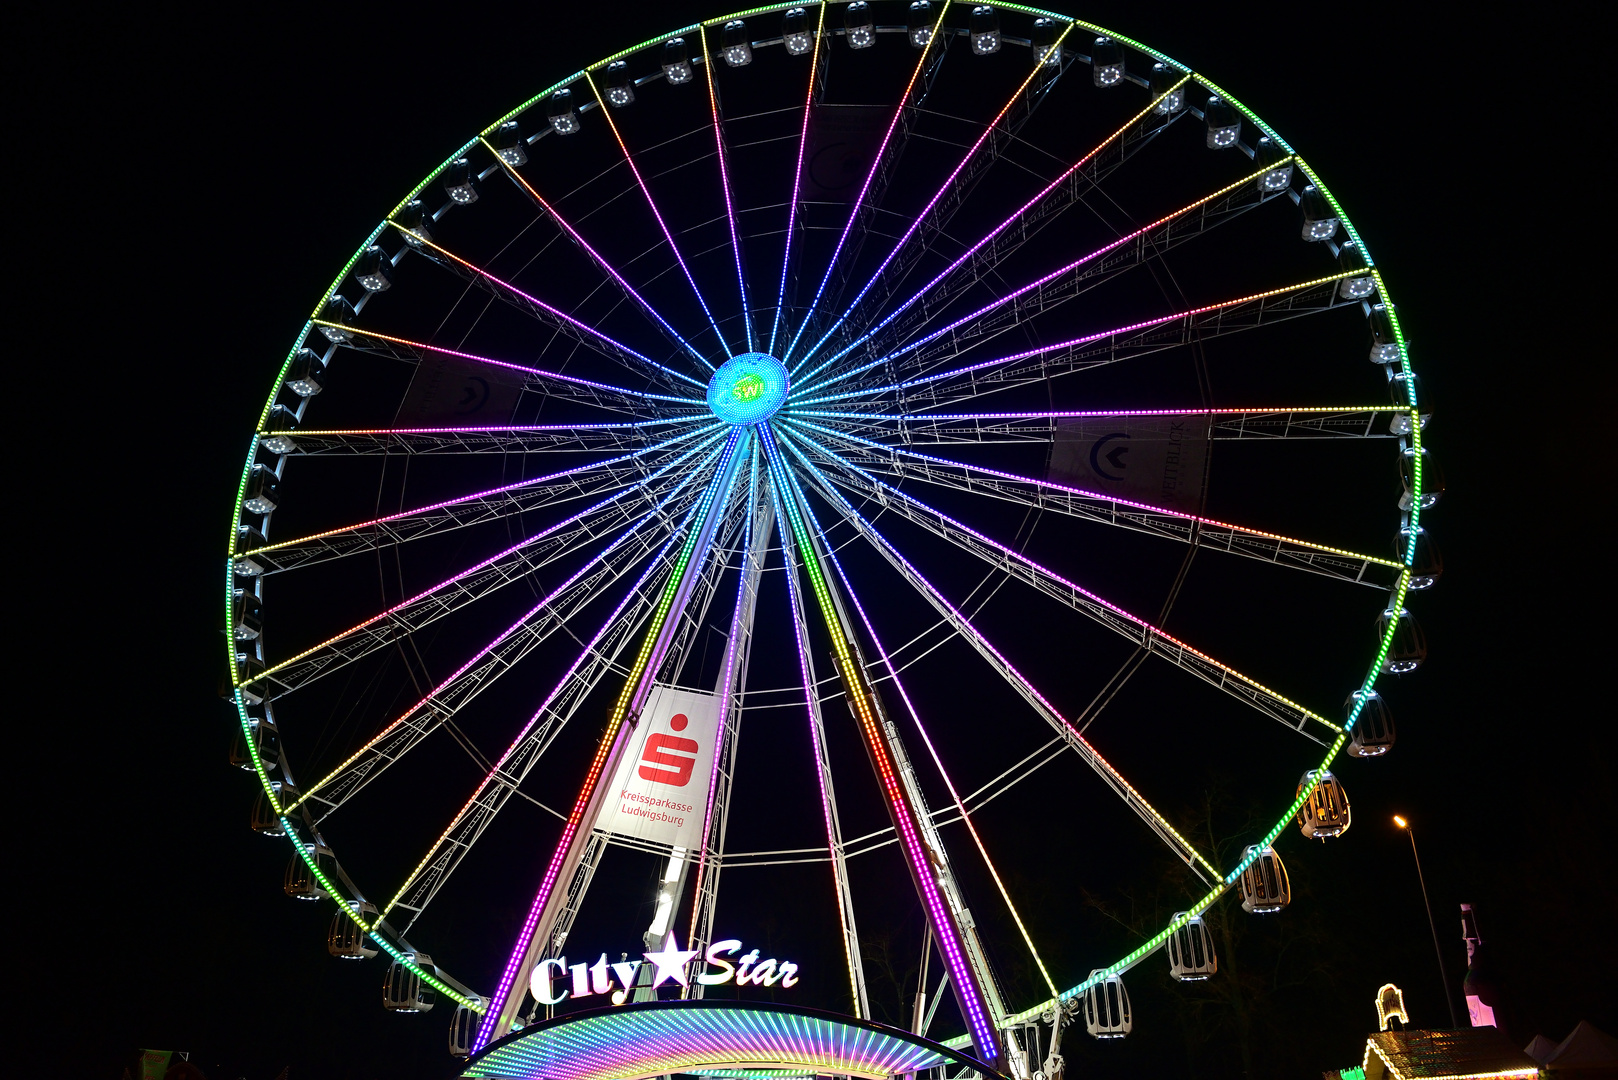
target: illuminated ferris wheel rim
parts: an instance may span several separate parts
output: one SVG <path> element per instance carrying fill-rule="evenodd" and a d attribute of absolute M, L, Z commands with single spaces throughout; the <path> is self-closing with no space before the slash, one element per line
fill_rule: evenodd
<path fill-rule="evenodd" d="M 688 466 L 694 457 L 711 464 L 712 474 L 717 480 L 720 461 L 733 458 L 736 451 L 756 438 L 766 473 L 773 476 L 787 515 L 777 521 L 784 530 L 790 525 L 797 535 L 796 544 L 813 546 L 813 536 L 822 535 L 813 521 L 801 521 L 789 492 L 797 475 L 809 476 L 818 472 L 815 462 L 834 457 L 837 448 L 881 445 L 826 425 L 836 418 L 857 417 L 877 423 L 900 416 L 882 407 L 857 414 L 839 404 L 871 396 L 874 389 L 833 390 L 835 383 L 858 373 L 843 373 L 831 380 L 823 370 L 837 358 L 825 359 L 817 344 L 795 354 L 799 339 L 784 334 L 780 343 L 772 342 L 769 351 L 741 351 L 716 365 L 704 361 L 712 372 L 697 369 L 690 375 L 653 363 L 668 375 L 668 393 L 641 394 L 654 412 L 646 424 L 697 425 L 689 431 L 669 436 L 659 445 L 678 445 Z M 397 218 L 408 204 L 480 145 L 493 149 L 491 140 L 505 123 L 550 99 L 559 91 L 604 72 L 611 63 L 683 35 L 702 34 L 706 50 L 707 31 L 738 19 L 785 11 L 800 5 L 787 3 L 758 7 L 683 27 L 614 54 L 554 84 L 499 119 L 459 149 L 417 185 L 360 246 L 322 298 L 283 365 L 260 419 L 238 489 L 230 537 L 230 556 L 226 570 L 226 620 L 234 620 L 235 566 L 242 553 L 236 545 L 252 472 L 260 447 L 279 436 L 271 421 L 274 406 L 310 334 L 335 325 L 323 316 L 344 281 L 385 233 L 402 230 Z M 1059 21 L 1064 36 L 1075 29 L 1102 35 L 1171 67 L 1180 74 L 1179 86 L 1199 85 L 1220 98 L 1290 156 L 1290 161 L 1329 205 L 1339 224 L 1363 255 L 1365 267 L 1360 273 L 1372 279 L 1385 307 L 1385 317 L 1396 339 L 1397 363 L 1406 373 L 1411 370 L 1397 313 L 1380 274 L 1351 223 L 1323 182 L 1277 133 L 1211 81 L 1139 43 L 1095 25 L 1039 9 L 1013 4 L 996 4 L 999 9 Z M 1278 837 L 1288 822 L 1293 820 L 1348 739 L 1364 705 L 1375 696 L 1375 685 L 1398 630 L 1398 620 L 1389 621 L 1344 725 L 1337 725 L 1295 706 L 1336 733 L 1311 780 L 1302 785 L 1295 801 L 1236 867 L 1222 872 L 1208 893 L 1189 908 L 1184 917 L 1196 917 L 1238 881 L 1249 864 Z M 1414 448 L 1413 479 L 1414 500 L 1409 511 L 1409 539 L 1396 580 L 1390 610 L 1402 610 L 1414 563 L 1422 502 L 1421 419 L 1413 385 L 1409 387 L 1408 436 Z M 443 993 L 482 1014 L 489 1003 L 440 978 L 437 970 L 418 968 L 410 951 L 368 926 L 356 904 L 345 901 L 344 909 L 381 949 Z M 1184 920 L 1180 918 L 1138 948 L 1058 996 L 1068 1001 L 1104 979 L 1128 969 L 1157 949 Z M 266 794 L 286 822 L 288 834 L 297 836 L 289 816 L 296 805 L 282 806 L 271 776 L 255 754 L 254 766 Z M 231 645 L 234 700 L 244 732 L 249 732 L 248 704 L 241 688 L 253 680 L 243 679 Z M 1003 1016 L 998 1022 L 1001 1028 L 1027 1022 L 1052 1008 L 1051 1000 Z M 315 876 L 330 887 L 312 845 L 295 841 L 294 847 Z M 716 320 L 709 314 L 714 334 L 723 342 L 722 323 L 734 329 L 730 316 Z M 839 498 L 838 489 L 827 483 L 818 493 L 829 502 Z M 1350 276 L 1345 273 L 1306 283 L 1310 285 L 1333 284 Z M 1184 649 L 1188 647 L 1151 627 L 1148 631 Z M 976 414 L 1012 420 L 1029 414 Z M 858 511 L 843 497 L 845 512 L 859 518 Z M 930 419 L 942 422 L 956 414 L 932 413 Z M 607 109 L 598 101 L 585 103 L 606 115 Z M 442 256 L 457 257 L 429 242 Z M 341 888 L 329 887 L 332 895 L 343 896 Z M 928 455 L 908 452 L 911 458 L 926 459 Z M 834 32 L 829 26 L 821 32 L 829 39 Z M 969 1035 L 951 1042 L 962 1044 L 971 1040 Z M 941 22 L 948 3 L 938 7 Z M 609 393 L 616 388 L 590 385 Z M 701 435 L 700 445 L 691 436 Z"/>

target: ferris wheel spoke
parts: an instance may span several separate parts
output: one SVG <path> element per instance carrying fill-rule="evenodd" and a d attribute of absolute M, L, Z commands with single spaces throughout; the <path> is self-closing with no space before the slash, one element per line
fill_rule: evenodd
<path fill-rule="evenodd" d="M 799 136 L 792 190 L 777 297 L 771 320 L 771 328 L 767 352 L 773 356 L 786 302 L 786 288 L 792 261 L 792 244 L 799 225 L 798 213 L 804 167 L 804 155 L 807 144 L 811 112 L 824 71 L 823 58 L 828 55 L 822 51 L 827 0 L 820 0 L 817 25 L 813 40 L 810 70 Z"/>
<path fill-rule="evenodd" d="M 680 334 L 656 308 L 637 290 L 591 245 L 582 236 L 512 165 L 504 160 L 484 138 L 483 142 L 495 155 L 506 175 L 511 178 L 539 209 L 551 218 L 584 251 L 600 270 L 609 276 L 618 286 L 625 298 L 633 301 L 645 315 L 652 319 L 672 345 L 688 354 L 700 364 L 712 369 L 706 358 L 685 336 Z M 695 381 L 680 375 L 681 380 L 689 383 Z"/>
<path fill-rule="evenodd" d="M 1062 420 L 1164 416 L 1199 416 L 1208 418 L 1210 437 L 1216 440 L 1269 440 L 1323 438 L 1397 438 L 1393 423 L 1410 412 L 1401 406 L 1325 407 L 1304 406 L 1256 409 L 1180 409 L 1060 411 L 939 414 L 864 413 L 855 411 L 792 409 L 782 411 L 783 419 L 812 418 L 845 434 L 890 441 L 889 445 L 918 446 L 1017 444 L 1050 444 Z"/>
<path fill-rule="evenodd" d="M 602 623 L 520 732 L 476 787 L 471 796 L 386 905 L 383 915 L 397 907 L 409 912 L 409 923 L 418 918 L 502 809 L 522 785 L 558 735 L 608 674 L 623 675 L 628 669 L 621 656 L 654 610 L 664 579 L 672 569 L 678 533 L 670 536 L 606 620 Z"/>
<path fill-rule="evenodd" d="M 464 351 L 440 347 L 374 331 L 349 326 L 341 328 L 351 337 L 342 343 L 345 348 L 387 356 L 414 365 L 420 364 L 426 354 L 451 357 L 520 373 L 525 379 L 522 389 L 560 400 L 590 405 L 602 409 L 647 419 L 660 416 L 660 402 L 696 408 L 700 406 L 699 399 L 645 392 L 496 359 Z M 315 326 L 337 326 L 316 319 Z"/>
<path fill-rule="evenodd" d="M 806 359 L 813 359 L 873 290 L 889 269 L 893 269 L 895 286 L 905 277 L 914 261 L 943 230 L 978 182 L 999 158 L 1017 129 L 1028 119 L 1061 72 L 1053 72 L 1042 58 L 1036 60 L 1030 72 L 968 150 L 842 313 L 805 353 Z M 915 254 L 909 262 L 895 262 L 919 233 L 922 241 L 913 248 Z M 1057 40 L 1057 49 L 1074 25 L 1070 21 Z M 987 142 L 988 150 L 979 155 Z M 1040 84 L 1030 92 L 1037 79 Z"/>
<path fill-rule="evenodd" d="M 689 415 L 621 423 L 324 430 L 315 429 L 267 430 L 261 433 L 264 440 L 273 440 L 292 457 L 376 456 L 416 456 L 420 455 L 591 452 L 623 452 L 649 447 L 653 429 L 712 421 L 710 415 L 693 412 Z"/>
<path fill-rule="evenodd" d="M 1163 98 L 1159 96 L 1088 154 L 1077 161 L 877 323 L 834 352 L 803 376 L 809 378 L 863 345 L 871 354 L 885 351 L 989 274 L 1066 210 L 1074 206 L 1155 137 L 1187 113 L 1179 110 L 1154 127 L 1142 126 Z M 896 282 L 880 284 L 872 295 L 872 306 L 880 310 L 898 287 Z M 915 259 L 937 242 L 931 236 L 911 250 Z M 1188 74 L 1167 93 L 1177 92 L 1190 78 Z"/>
<path fill-rule="evenodd" d="M 949 0 L 945 0 L 926 43 L 921 49 L 915 66 L 874 155 L 869 169 L 810 303 L 780 360 L 791 369 L 791 359 L 800 340 L 816 321 L 822 299 L 836 274 L 842 277 L 832 294 L 839 294 L 846 283 L 848 269 L 864 239 L 865 229 L 855 227 L 869 221 L 873 213 L 871 208 L 885 188 L 897 157 L 897 150 L 910 135 L 906 110 L 915 108 L 927 93 L 933 76 L 948 50 L 940 45 L 942 24 L 949 7 Z M 854 251 L 845 263 L 840 260 L 854 233 Z M 898 147 L 894 146 L 893 137 L 896 129 L 902 132 Z"/>
<path fill-rule="evenodd" d="M 324 818 L 391 766 L 555 632 L 629 568 L 649 556 L 665 532 L 643 533 L 631 531 L 604 549 L 472 657 L 434 689 L 303 794 L 299 802 L 313 801 L 320 809 L 319 818 Z M 686 534 L 697 507 L 693 507 L 672 531 L 675 537 Z"/>
<path fill-rule="evenodd" d="M 267 575 L 383 547 L 389 547 L 481 523 L 512 517 L 529 511 L 644 483 L 649 475 L 687 451 L 692 440 L 704 438 L 707 445 L 724 437 L 713 432 L 722 425 L 712 424 L 639 451 L 353 524 L 236 553 L 237 560 L 250 560 Z"/>
<path fill-rule="evenodd" d="M 733 354 L 688 266 L 670 229 L 660 211 L 626 143 L 612 118 L 612 110 L 604 108 L 600 111 L 621 150 L 624 160 L 634 177 L 662 233 L 705 315 L 722 351 L 728 356 Z M 585 77 L 598 101 L 605 101 L 597 88 L 590 73 L 586 70 Z M 715 368 L 708 360 L 699 356 L 705 366 L 711 371 Z"/>
<path fill-rule="evenodd" d="M 892 364 L 913 353 L 915 358 L 897 365 L 896 370 L 925 370 L 929 355 L 950 350 L 952 355 L 1013 329 L 1140 266 L 1162 258 L 1170 251 L 1201 236 L 1282 195 L 1259 188 L 1258 180 L 1271 170 L 1266 167 L 1089 253 L 1018 288 L 996 296 L 989 304 L 888 352 L 867 348 L 864 360 L 835 371 L 803 390 L 807 394 L 880 366 Z M 911 320 L 907 329 L 919 329 L 948 305 L 941 296 Z M 823 367 L 852 350 L 852 346 L 831 357 Z"/>
<path fill-rule="evenodd" d="M 790 422 L 795 429 L 807 428 L 846 444 L 841 452 L 822 463 L 861 467 L 900 480 L 908 479 L 1007 501 L 1033 510 L 1051 510 L 1072 517 L 1243 556 L 1385 591 L 1396 583 L 1403 565 L 1399 562 L 1340 549 L 1047 481 L 897 448 L 802 421 Z"/>
<path fill-rule="evenodd" d="M 1209 339 L 1361 303 L 1340 297 L 1337 282 L 1358 272 L 1348 271 L 1159 317 L 972 364 L 918 375 L 898 382 L 873 381 L 865 385 L 799 399 L 796 391 L 790 401 L 796 407 L 894 394 L 905 409 L 916 412 L 937 409 L 1011 387 L 1041 383 L 1060 376 Z M 942 363 L 955 359 L 965 347 L 947 348 L 931 362 Z M 942 385 L 964 379 L 965 386 Z"/>
<path fill-rule="evenodd" d="M 411 240 L 413 249 L 432 262 L 550 327 L 556 331 L 629 369 L 648 376 L 670 388 L 679 388 L 679 383 L 701 387 L 701 382 L 652 359 L 454 253 L 437 243 L 394 225 Z"/>
<path fill-rule="evenodd" d="M 839 488 L 853 492 L 981 559 L 1010 578 L 1017 580 L 1081 613 L 1152 654 L 1161 657 L 1317 743 L 1330 747 L 1342 731 L 1341 727 L 1119 607 L 901 491 L 882 482 L 798 431 L 788 444 L 825 490 Z M 801 443 L 839 464 L 837 473 L 822 472 L 796 443 Z"/>
<path fill-rule="evenodd" d="M 728 168 L 727 151 L 723 130 L 718 94 L 714 81 L 713 63 L 708 48 L 706 28 L 699 28 L 699 34 L 702 44 L 704 61 L 703 65 L 712 117 L 712 124 L 721 188 L 724 198 L 737 282 L 742 321 L 745 332 L 747 352 L 755 351 L 753 328 L 736 217 Z"/>
<path fill-rule="evenodd" d="M 717 447 L 684 475 L 677 474 L 672 483 L 656 483 L 668 473 L 686 464 L 700 447 L 666 465 L 645 482 L 626 489 L 562 521 L 319 644 L 270 667 L 250 682 L 262 682 L 270 699 L 281 697 L 424 628 L 437 620 L 590 545 L 608 539 L 610 531 L 625 527 L 625 532 L 608 544 L 609 550 L 652 521 L 663 521 L 686 510 L 697 495 L 692 479 L 707 472 L 718 452 Z"/>

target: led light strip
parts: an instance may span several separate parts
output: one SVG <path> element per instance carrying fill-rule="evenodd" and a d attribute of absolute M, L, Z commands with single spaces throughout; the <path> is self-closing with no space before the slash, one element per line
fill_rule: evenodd
<path fill-rule="evenodd" d="M 457 505 L 547 483 L 638 458 L 662 449 L 667 449 L 687 440 L 711 433 L 724 425 L 715 423 L 691 432 L 687 432 L 649 447 L 612 458 L 475 493 L 419 507 L 359 523 L 262 546 L 242 553 L 247 555 L 267 553 L 349 532 L 367 528 Z M 240 497 L 244 497 L 246 478 L 244 472 Z M 233 532 L 232 537 L 232 558 L 236 556 Z M 239 506 L 236 519 L 240 520 Z"/>
<path fill-rule="evenodd" d="M 836 374 L 804 389 L 806 393 L 836 383 L 923 347 L 963 325 L 1000 307 L 1118 249 L 1145 234 L 1172 222 L 1215 200 L 1256 181 L 1282 162 L 1262 169 L 1128 234 L 1076 260 L 992 301 L 978 309 L 877 359 Z M 838 354 L 833 360 L 852 350 L 857 342 Z"/>
<path fill-rule="evenodd" d="M 1083 745 L 1088 754 L 1150 814 L 1159 826 L 1173 836 L 1182 848 L 1183 855 L 1193 858 L 1217 878 L 1221 873 L 1197 849 L 1124 778 L 1038 689 L 944 597 L 943 593 L 934 585 L 833 486 L 822 471 L 806 458 L 792 440 L 799 439 L 810 445 L 815 444 L 799 434 L 783 440 L 811 474 L 816 477 L 824 494 L 870 538 L 923 586 L 939 605 L 971 632 L 972 637 L 1004 667 L 1030 695 L 1041 704 L 1049 716 L 1059 720 L 1070 738 Z M 963 804 L 960 808 L 965 817 Z"/>
<path fill-rule="evenodd" d="M 827 395 L 806 400 L 798 404 L 805 405 L 892 392 L 1023 360 L 1046 353 L 1091 343 L 1106 338 L 1145 329 L 1231 307 L 1320 286 L 1355 276 L 1363 276 L 1363 270 L 1343 272 L 1226 301 L 1215 303 L 1053 344 L 947 371 L 918 377 L 894 384 Z M 789 400 L 795 400 L 799 394 L 811 388 L 805 388 L 789 395 Z"/>
<path fill-rule="evenodd" d="M 703 524 L 689 533 L 654 613 L 642 645 L 611 714 L 580 791 L 505 968 L 493 1000 L 493 1007 L 486 1013 L 473 1047 L 475 1052 L 491 1041 L 513 991 L 517 972 L 525 958 L 540 917 L 546 907 L 587 805 L 591 800 L 607 758 L 618 739 L 619 728 L 633 698 L 638 697 L 648 659 L 659 639 L 671 606 L 685 579 L 699 536 L 711 533 L 712 518 L 720 512 L 739 441 L 744 437 L 745 429 L 732 427 L 723 450 L 724 457 L 702 500 L 697 519 Z"/>
<path fill-rule="evenodd" d="M 927 43 L 923 48 L 882 140 L 872 158 L 871 167 L 856 199 L 814 297 L 788 347 L 780 358 L 784 366 L 788 365 L 799 340 L 812 321 L 826 287 L 882 161 L 894 131 L 918 79 L 932 54 L 934 46 L 940 39 L 939 31 L 952 0 L 944 0 Z"/>
<path fill-rule="evenodd" d="M 921 226 L 938 202 L 951 187 L 960 173 L 1020 98 L 1029 85 L 1045 66 L 1043 59 L 1036 61 L 1033 68 L 1000 110 L 988 124 L 935 194 L 922 209 L 882 262 L 838 318 L 807 353 L 805 362 L 814 356 L 866 295 L 899 252 Z M 1071 28 L 1071 23 L 1058 36 L 1054 47 L 1059 48 Z"/>
<path fill-rule="evenodd" d="M 999 1056 L 999 1048 L 976 979 L 967 962 L 952 919 L 943 903 L 904 795 L 875 718 L 874 706 L 866 697 L 865 675 L 855 662 L 819 562 L 819 558 L 797 505 L 801 496 L 777 450 L 773 435 L 767 425 L 760 425 L 761 436 L 787 512 L 796 544 L 810 580 L 858 719 L 918 885 L 931 914 L 934 931 L 962 1003 L 979 1053 L 990 1061 Z"/>
<path fill-rule="evenodd" d="M 821 0 L 811 59 L 808 90 L 806 94 L 794 179 L 793 192 L 789 208 L 789 216 L 777 302 L 772 320 L 768 351 L 773 356 L 785 300 L 785 291 L 790 263 L 790 257 L 803 169 L 803 160 L 819 62 L 820 50 L 824 29 L 827 0 Z"/>
<path fill-rule="evenodd" d="M 749 309 L 746 285 L 742 267 L 741 249 L 728 174 L 727 158 L 713 74 L 713 66 L 705 32 L 700 35 L 703 52 L 704 70 L 713 121 L 713 128 L 722 189 L 725 201 L 747 346 L 749 352 L 754 351 L 754 338 Z"/>
<path fill-rule="evenodd" d="M 556 223 L 581 247 L 588 253 L 599 268 L 605 271 L 638 302 L 644 311 L 651 316 L 696 359 L 712 371 L 713 367 L 694 345 L 676 331 L 658 311 L 614 269 L 577 231 L 517 170 L 503 159 L 487 139 L 483 138 L 483 142 L 503 168 Z M 675 377 L 705 389 L 705 384 L 655 362 L 655 367 Z"/>
<path fill-rule="evenodd" d="M 666 417 L 634 422 L 539 425 L 513 425 L 411 428 L 361 429 L 290 429 L 283 431 L 260 431 L 261 435 L 277 435 L 315 437 L 422 435 L 485 434 L 508 433 L 512 434 L 575 431 L 634 430 L 648 427 L 704 421 L 712 417 L 706 413 L 693 413 L 686 416 Z"/>
<path fill-rule="evenodd" d="M 1165 95 L 1154 98 L 1151 103 L 1069 168 L 971 247 L 924 286 L 887 316 L 849 345 L 833 354 L 824 362 L 808 372 L 802 377 L 809 378 L 844 356 L 877 333 L 930 292 L 944 279 L 1075 173 L 1102 151 L 1155 109 Z M 1191 78 L 1187 75 L 1166 93 L 1173 93 Z"/>
<path fill-rule="evenodd" d="M 721 436 L 717 436 L 682 455 L 634 484 L 576 514 L 542 530 L 512 546 L 318 644 L 266 669 L 254 682 L 269 679 L 277 672 L 402 610 L 531 545 L 630 494 L 642 492 L 655 480 L 678 467 L 705 448 L 713 446 Z M 639 518 L 616 540 L 600 553 L 605 555 L 659 512 L 686 485 L 684 480 L 677 485 L 645 515 Z M 693 476 L 704 470 L 718 453 L 717 448 L 691 472 Z"/>
<path fill-rule="evenodd" d="M 809 428 L 829 436 L 873 448 L 892 455 L 908 457 L 968 472 L 973 471 L 1015 482 L 1065 492 L 1197 523 L 1231 530 L 1242 534 L 1285 543 L 1312 550 L 1346 557 L 1392 568 L 1401 568 L 1402 563 L 1232 524 L 1201 516 L 1171 510 L 1106 494 L 1032 478 L 979 465 L 963 463 L 877 442 L 807 421 L 793 419 L 785 421 L 793 428 Z"/>
<path fill-rule="evenodd" d="M 601 113 L 619 146 L 626 162 L 635 178 L 666 240 L 721 346 L 728 357 L 734 355 L 730 348 L 689 269 L 670 230 L 660 212 L 640 172 L 626 143 L 612 118 L 610 108 L 600 108 Z M 587 70 L 584 76 L 598 102 L 604 100 L 590 74 Z"/>

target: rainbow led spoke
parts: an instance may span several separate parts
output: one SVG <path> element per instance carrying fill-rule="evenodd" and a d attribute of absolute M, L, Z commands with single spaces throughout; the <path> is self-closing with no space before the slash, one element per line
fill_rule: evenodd
<path fill-rule="evenodd" d="M 790 365 L 790 359 L 802 335 L 811 322 L 862 207 L 871 184 L 879 169 L 894 131 L 918 79 L 925 68 L 940 37 L 938 32 L 952 0 L 944 0 L 927 45 L 922 48 L 915 67 L 890 121 L 882 140 L 873 156 L 871 165 L 813 298 L 801 322 L 788 347 L 780 358 L 784 364 Z"/>
<path fill-rule="evenodd" d="M 1363 273 L 1357 270 L 1343 272 L 1230 300 L 1202 306 L 1148 320 L 1138 322 L 946 371 L 917 377 L 893 384 L 849 391 L 807 399 L 799 404 L 806 405 L 899 391 L 1018 362 L 1061 350 L 1073 348 L 1117 336 L 1151 328 L 1244 304 L 1252 303 L 1333 283 Z M 798 395 L 812 388 L 793 391 L 788 400 L 795 400 Z"/>
<path fill-rule="evenodd" d="M 713 68 L 705 31 L 700 35 L 703 51 L 704 69 L 711 111 L 717 160 L 719 167 L 721 187 L 725 203 L 739 293 L 742 320 L 744 326 L 748 352 L 754 351 L 754 336 L 749 309 L 745 276 L 743 271 L 741 247 L 728 172 L 727 154 L 714 79 Z"/>
<path fill-rule="evenodd" d="M 785 291 L 791 263 L 792 243 L 797 218 L 796 211 L 800 193 L 806 143 L 817 73 L 819 69 L 820 49 L 823 34 L 827 0 L 821 0 L 816 31 L 812 48 L 810 70 L 799 140 L 783 257 L 777 300 L 772 320 L 768 351 L 773 356 L 785 303 Z"/>
<path fill-rule="evenodd" d="M 847 307 L 809 351 L 806 357 L 813 357 L 831 336 L 846 320 L 880 278 L 889 265 L 921 226 L 983 144 L 996 129 L 1044 66 L 1043 60 L 1037 60 L 1027 76 L 969 149 L 929 201 L 915 217 L 913 221 Z M 1070 23 L 1057 38 L 1058 48 L 1072 28 Z"/>
<path fill-rule="evenodd" d="M 577 231 L 515 168 L 506 163 L 484 137 L 483 142 L 500 162 L 502 167 L 557 224 L 588 254 L 601 270 L 610 275 L 619 286 L 638 303 L 643 312 L 655 320 L 664 331 L 676 341 L 700 363 L 712 370 L 712 366 L 696 347 L 674 329 L 662 315 L 602 256 Z M 654 366 L 674 377 L 701 387 L 701 382 L 674 370 L 647 360 Z"/>
<path fill-rule="evenodd" d="M 621 150 L 624 159 L 635 179 L 674 256 L 727 357 L 733 354 L 713 315 L 651 193 L 642 176 L 626 143 L 616 125 L 610 109 L 602 108 L 599 112 L 606 122 Z M 588 70 L 584 75 L 597 101 L 605 101 L 596 86 Z M 705 360 L 705 364 L 712 370 L 712 365 Z"/>
<path fill-rule="evenodd" d="M 803 378 L 809 378 L 871 338 L 925 296 L 929 295 L 944 280 L 979 251 L 1091 161 L 1107 147 L 1127 133 L 1134 125 L 1151 113 L 1162 97 L 1158 97 L 1089 153 L 1080 159 L 977 242 L 925 285 L 852 343 L 833 354 L 824 362 L 804 374 Z M 1191 76 L 1187 75 L 1174 88 L 1182 87 Z"/>
<path fill-rule="evenodd" d="M 1107 255 L 1153 231 L 1164 227 L 1211 202 L 1252 183 L 1275 166 L 1268 166 L 1087 254 L 1016 289 L 999 296 L 979 309 L 886 354 L 879 358 L 838 373 L 806 388 L 805 393 L 830 385 L 913 352 L 963 326 Z M 820 370 L 858 345 L 857 341 L 815 369 Z M 804 374 L 804 380 L 815 372 L 811 371 Z"/>

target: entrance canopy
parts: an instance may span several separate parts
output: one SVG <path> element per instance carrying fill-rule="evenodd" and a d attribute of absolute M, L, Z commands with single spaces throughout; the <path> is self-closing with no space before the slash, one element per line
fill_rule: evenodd
<path fill-rule="evenodd" d="M 1001 1078 L 998 1072 L 971 1057 L 900 1029 L 824 1011 L 760 1002 L 683 1000 L 647 1002 L 570 1014 L 514 1032 L 471 1059 L 460 1076 L 487 1080 L 632 1080 L 696 1070 L 725 1070 L 727 1075 L 765 1070 L 757 1075 L 841 1074 L 878 1080 L 940 1066 L 967 1066 L 986 1078 Z"/>

